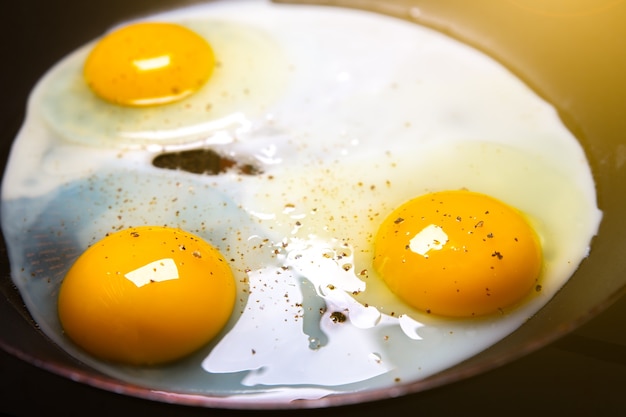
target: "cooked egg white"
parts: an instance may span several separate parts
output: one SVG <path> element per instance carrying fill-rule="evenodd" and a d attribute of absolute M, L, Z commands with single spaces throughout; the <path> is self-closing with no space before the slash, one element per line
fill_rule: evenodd
<path fill-rule="evenodd" d="M 183 144 L 193 142 L 200 143 L 219 131 L 221 135 L 247 129 L 250 119 L 256 119 L 263 115 L 281 91 L 289 70 L 284 53 L 279 48 L 271 34 L 249 25 L 238 25 L 217 16 L 207 15 L 202 21 L 189 14 L 176 22 L 199 35 L 210 45 L 215 57 L 215 66 L 210 77 L 199 90 L 183 100 L 159 106 L 139 107 L 120 106 L 102 99 L 92 92 L 83 77 L 83 65 L 96 43 L 91 43 L 71 54 L 49 73 L 40 86 L 40 105 L 38 110 L 49 125 L 63 140 L 98 147 L 133 148 L 158 145 Z"/>
<path fill-rule="evenodd" d="M 98 101 L 79 80 L 80 63 L 91 46 L 74 53 L 47 74 L 31 95 L 27 118 L 13 148 L 3 185 L 2 219 L 15 281 L 37 323 L 59 345 L 89 365 L 126 381 L 159 390 L 210 395 L 226 403 L 276 401 L 280 402 L 385 387 L 430 376 L 482 351 L 522 325 L 561 288 L 587 254 L 600 221 L 592 176 L 581 146 L 560 121 L 554 109 L 493 60 L 438 33 L 403 21 L 364 12 L 322 7 L 273 5 L 260 1 L 228 1 L 186 8 L 145 19 L 181 22 L 207 37 L 220 61 L 220 42 L 226 42 L 228 53 L 247 65 L 233 69 L 224 55 L 223 76 L 215 75 L 189 102 L 193 109 L 212 103 L 211 111 L 184 115 L 185 102 L 152 109 L 115 108 Z M 175 364 L 154 368 L 111 366 L 84 353 L 65 338 L 56 315 L 57 288 L 76 256 L 108 232 L 145 223 L 180 227 L 210 242 L 229 260 L 239 289 L 234 313 L 223 332 L 206 347 Z M 444 318 L 413 309 L 392 294 L 372 266 L 374 237 L 383 221 L 398 205 L 425 193 L 460 188 L 487 194 L 523 212 L 540 240 L 544 263 L 537 287 L 518 305 L 482 318 Z M 251 176 L 232 171 L 215 176 L 156 169 L 149 162 L 163 150 L 181 150 L 203 145 L 236 160 L 253 161 L 261 173 Z M 221 100 L 214 91 L 240 91 Z M 66 103 L 57 109 L 49 103 L 55 99 Z M 185 133 L 207 123 L 210 129 Z"/>

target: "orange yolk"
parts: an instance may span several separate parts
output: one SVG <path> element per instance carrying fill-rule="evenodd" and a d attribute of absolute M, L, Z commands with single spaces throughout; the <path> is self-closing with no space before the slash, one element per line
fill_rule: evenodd
<path fill-rule="evenodd" d="M 86 351 L 101 359 L 134 365 L 157 364 L 175 360 L 195 351 L 216 336 L 228 321 L 234 306 L 236 288 L 233 275 L 225 259 L 215 248 L 194 235 L 173 228 L 145 226 L 117 232 L 106 237 L 86 250 L 77 260 L 67 274 L 61 286 L 58 301 L 59 318 L 67 336 Z"/>
<path fill-rule="evenodd" d="M 393 292 L 413 307 L 428 313 L 454 317 L 468 317 L 491 314 L 513 305 L 525 297 L 536 284 L 542 268 L 542 255 L 538 237 L 523 215 L 518 211 L 493 198 L 482 194 L 466 191 L 445 191 L 425 195 L 406 202 L 384 220 L 375 238 L 374 266 Z"/>
<path fill-rule="evenodd" d="M 139 23 L 124 27 L 107 35 L 93 48 L 84 65 L 83 74 L 87 84 L 101 98 L 115 104 L 130 106 L 146 106 L 170 103 L 180 100 L 192 94 L 205 84 L 211 75 L 215 64 L 215 59 L 211 46 L 201 37 L 192 31 L 179 25 L 167 23 Z"/>

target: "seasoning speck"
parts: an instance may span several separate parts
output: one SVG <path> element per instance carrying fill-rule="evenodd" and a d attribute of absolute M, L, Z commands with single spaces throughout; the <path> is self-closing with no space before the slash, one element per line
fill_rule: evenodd
<path fill-rule="evenodd" d="M 347 317 L 341 312 L 333 312 L 332 314 L 331 312 L 330 319 L 335 323 L 342 323 L 346 321 L 347 319 Z"/>

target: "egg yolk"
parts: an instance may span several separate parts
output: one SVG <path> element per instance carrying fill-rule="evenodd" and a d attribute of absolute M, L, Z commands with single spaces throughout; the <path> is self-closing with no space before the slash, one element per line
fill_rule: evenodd
<path fill-rule="evenodd" d="M 139 23 L 123 27 L 107 35 L 93 48 L 84 65 L 83 74 L 87 84 L 101 98 L 118 105 L 135 106 L 147 106 L 170 103 L 180 100 L 192 94 L 205 84 L 211 75 L 215 65 L 215 60 L 212 48 L 203 38 L 192 31 L 179 25 L 167 23 Z"/>
<path fill-rule="evenodd" d="M 538 237 L 523 215 L 515 209 L 487 195 L 461 190 L 439 192 L 420 196 L 403 204 L 384 220 L 375 238 L 374 267 L 393 292 L 412 306 L 427 313 L 453 317 L 468 317 L 492 314 L 515 304 L 525 297 L 536 284 L 542 268 L 542 254 Z"/>
<path fill-rule="evenodd" d="M 146 226 L 120 231 L 109 235 L 86 250 L 72 266 L 61 285 L 58 300 L 59 317 L 66 335 L 86 351 L 101 359 L 133 365 L 151 365 L 175 360 L 195 351 L 216 336 L 228 321 L 234 307 L 236 287 L 233 275 L 226 261 L 217 249 L 194 235 L 175 228 Z"/>

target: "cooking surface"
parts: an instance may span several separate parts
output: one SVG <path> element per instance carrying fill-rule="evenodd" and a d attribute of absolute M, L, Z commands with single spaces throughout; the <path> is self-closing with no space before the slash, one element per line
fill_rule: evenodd
<path fill-rule="evenodd" d="M 623 414 L 626 407 L 624 396 L 626 385 L 626 333 L 623 328 L 626 317 L 626 298 L 622 300 L 579 330 L 550 346 L 489 373 L 427 392 L 392 400 L 334 409 L 281 412 L 255 412 L 255 414 L 278 415 L 370 416 L 408 412 L 414 415 L 530 415 L 619 415 Z M 110 10 L 100 13 L 93 4 L 66 0 L 53 2 L 27 1 L 7 3 L 0 8 L 3 19 L 0 45 L 13 64 L 3 66 L 0 89 L 4 98 L 0 106 L 0 133 L 3 141 L 13 137 L 21 122 L 27 93 L 39 76 L 65 53 L 95 36 L 108 26 L 107 19 L 112 19 Z M 78 384 L 23 362 L 0 350 L 0 413 L 16 416 L 45 415 L 117 415 L 142 411 L 157 416 L 241 415 L 239 411 L 211 411 L 152 402 L 123 396 Z M 130 3 L 122 1 L 100 2 L 136 8 L 135 13 L 151 1 L 135 1 Z M 87 26 L 88 14 L 100 22 Z"/>
<path fill-rule="evenodd" d="M 626 409 L 624 394 L 626 387 L 626 333 L 623 328 L 626 317 L 626 299 L 623 298 L 594 320 L 559 341 L 528 356 L 488 373 L 437 389 L 397 399 L 346 407 L 319 410 L 267 411 L 254 411 L 255 415 L 342 416 L 379 416 L 383 413 L 392 416 L 410 412 L 414 415 L 474 415 L 491 416 L 544 415 L 603 416 L 622 415 Z M 78 384 L 34 367 L 2 352 L 0 356 L 0 412 L 13 416 L 53 415 L 84 415 L 99 416 L 137 413 L 154 417 L 174 415 L 181 417 L 207 415 L 225 416 L 247 414 L 252 412 L 200 409 L 153 402 L 124 396 Z"/>

